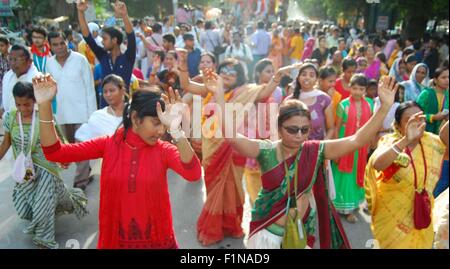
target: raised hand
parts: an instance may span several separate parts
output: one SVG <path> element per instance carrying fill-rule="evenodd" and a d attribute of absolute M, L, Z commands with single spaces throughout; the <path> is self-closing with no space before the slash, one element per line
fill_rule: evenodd
<path fill-rule="evenodd" d="M 207 69 L 205 72 L 205 79 L 204 83 L 206 88 L 211 94 L 215 95 L 221 92 L 223 87 L 223 83 L 221 78 L 218 74 L 214 72 L 210 69 Z"/>
<path fill-rule="evenodd" d="M 381 103 L 381 105 L 387 107 L 385 108 L 390 108 L 393 104 L 395 99 L 395 95 L 397 91 L 399 86 L 396 82 L 395 78 L 388 76 L 383 76 L 380 80 L 378 87 L 378 95 L 380 99 Z"/>
<path fill-rule="evenodd" d="M 113 4 L 112 5 L 114 9 L 115 13 L 115 15 L 118 17 L 123 18 L 128 15 L 128 13 L 127 8 L 125 3 L 121 1 L 117 1 Z"/>
<path fill-rule="evenodd" d="M 163 100 L 165 104 L 165 109 L 164 113 L 159 102 L 157 104 L 157 113 L 158 117 L 163 125 L 167 127 L 170 131 L 174 131 L 179 130 L 183 118 L 183 114 L 188 105 L 182 103 L 180 94 L 179 94 L 178 90 L 174 91 L 170 86 L 168 90 L 168 95 L 164 94 L 162 96 Z"/>
<path fill-rule="evenodd" d="M 76 5 L 77 5 L 77 9 L 81 12 L 85 12 L 88 8 L 88 4 L 86 0 L 77 0 Z"/>
<path fill-rule="evenodd" d="M 57 85 L 55 80 L 48 74 L 45 75 L 45 76 L 41 74 L 33 78 L 32 80 L 36 101 L 38 104 L 42 104 L 46 102 L 51 102 L 56 95 L 57 91 Z"/>
<path fill-rule="evenodd" d="M 181 67 L 186 67 L 188 62 L 188 51 L 185 49 L 181 48 L 177 48 L 176 51 L 178 55 L 178 60 L 180 64 Z"/>
<path fill-rule="evenodd" d="M 426 118 L 422 111 L 411 116 L 406 125 L 405 134 L 406 137 L 409 143 L 410 143 L 419 139 L 423 136 L 425 130 L 426 124 L 425 118 Z"/>

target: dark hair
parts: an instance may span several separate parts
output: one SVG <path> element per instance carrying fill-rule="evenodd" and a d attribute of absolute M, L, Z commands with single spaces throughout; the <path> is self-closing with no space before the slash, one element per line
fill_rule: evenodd
<path fill-rule="evenodd" d="M 366 87 L 368 86 L 368 81 L 365 75 L 361 74 L 356 74 L 354 75 L 353 75 L 350 81 L 350 86 L 357 85 L 359 86 Z"/>
<path fill-rule="evenodd" d="M 9 38 L 3 35 L 1 35 L 0 38 L 0 42 L 6 44 L 4 45 L 9 45 L 10 43 L 9 39 L 7 39 Z"/>
<path fill-rule="evenodd" d="M 163 51 L 154 51 L 154 54 L 158 55 L 160 58 L 162 63 L 164 61 L 165 57 L 165 52 Z"/>
<path fill-rule="evenodd" d="M 375 86 L 376 88 L 378 85 L 378 81 L 374 79 L 370 79 L 367 84 L 367 87 Z"/>
<path fill-rule="evenodd" d="M 382 46 L 383 48 L 383 44 L 382 40 L 378 39 L 380 38 L 375 38 L 373 41 L 373 46 L 376 46 L 381 48 Z"/>
<path fill-rule="evenodd" d="M 164 17 L 163 22 L 164 24 L 168 22 L 170 20 L 169 17 L 165 16 L 167 17 Z"/>
<path fill-rule="evenodd" d="M 386 63 L 387 59 L 386 60 L 386 55 L 382 52 L 377 52 L 375 56 L 377 58 L 383 63 Z"/>
<path fill-rule="evenodd" d="M 410 48 L 405 48 L 407 49 L 404 49 L 402 53 L 404 54 L 402 55 L 409 56 L 411 53 L 412 55 L 415 51 L 414 50 Z"/>
<path fill-rule="evenodd" d="M 24 55 L 26 59 L 27 60 L 31 59 L 31 55 L 29 50 L 28 49 L 28 48 L 23 45 L 19 44 L 16 44 L 11 47 L 11 51 L 23 51 Z"/>
<path fill-rule="evenodd" d="M 336 75 L 336 71 L 331 67 L 327 66 L 325 67 L 321 67 L 319 70 L 319 78 L 321 79 L 325 79 L 331 76 Z"/>
<path fill-rule="evenodd" d="M 235 88 L 239 87 L 243 85 L 247 82 L 247 79 L 245 74 L 244 69 L 241 62 L 236 59 L 232 58 L 227 58 L 229 59 L 225 59 L 222 63 L 220 63 L 217 69 L 219 74 L 220 74 L 221 69 L 227 66 L 231 65 L 237 73 L 237 78 L 236 85 L 234 85 Z"/>
<path fill-rule="evenodd" d="M 350 86 L 356 85 L 364 87 L 367 87 L 368 82 L 366 76 L 362 74 L 354 74 L 350 80 Z"/>
<path fill-rule="evenodd" d="M 325 35 L 321 35 L 318 37 L 318 40 L 319 44 L 322 39 L 326 39 Z"/>
<path fill-rule="evenodd" d="M 394 102 L 401 103 L 403 103 L 405 96 L 404 98 L 405 92 L 405 88 L 402 84 L 398 84 L 398 90 L 397 90 L 395 95 Z M 403 91 L 403 98 L 404 99 L 400 100 L 400 92 L 401 88 Z"/>
<path fill-rule="evenodd" d="M 270 59 L 266 58 L 257 62 L 254 69 L 254 82 L 257 83 L 258 83 L 260 76 L 262 72 L 267 66 L 272 65 L 273 65 L 273 63 Z"/>
<path fill-rule="evenodd" d="M 319 75 L 316 65 L 315 65 L 311 63 L 304 63 L 300 68 L 295 82 L 295 86 L 293 96 L 293 98 L 298 99 L 300 95 L 301 90 L 301 86 L 298 80 L 299 77 L 303 71 L 309 68 L 312 68 L 315 72 L 317 78 Z"/>
<path fill-rule="evenodd" d="M 281 78 L 279 86 L 282 88 L 284 88 L 290 84 L 293 80 L 290 76 L 286 75 Z"/>
<path fill-rule="evenodd" d="M 107 27 L 103 29 L 102 28 L 102 33 L 103 32 L 109 35 L 111 38 L 112 39 L 116 38 L 117 40 L 117 45 L 121 45 L 124 39 L 123 34 L 118 28 L 114 27 Z"/>
<path fill-rule="evenodd" d="M 264 29 L 264 22 L 263 21 L 259 21 L 257 24 L 257 28 L 260 29 Z"/>
<path fill-rule="evenodd" d="M 151 27 L 154 33 L 157 33 L 161 31 L 162 29 L 162 28 L 161 24 L 157 23 L 156 23 Z"/>
<path fill-rule="evenodd" d="M 436 69 L 434 75 L 433 74 L 433 79 L 436 80 L 444 71 L 448 71 L 449 70 L 448 66 L 443 65 L 443 66 L 440 67 Z"/>
<path fill-rule="evenodd" d="M 101 87 L 104 88 L 106 84 L 111 83 L 113 84 L 117 87 L 125 89 L 126 87 L 124 80 L 119 76 L 114 74 L 110 74 L 104 78 L 102 82 Z"/>
<path fill-rule="evenodd" d="M 396 41 L 398 45 L 399 45 L 401 49 L 403 49 L 405 45 L 404 40 L 402 38 L 398 38 Z"/>
<path fill-rule="evenodd" d="M 342 62 L 342 70 L 345 71 L 349 68 L 352 67 L 357 67 L 357 63 L 354 59 L 350 58 L 345 58 Z"/>
<path fill-rule="evenodd" d="M 311 121 L 311 117 L 310 112 L 307 106 L 302 102 L 296 99 L 290 99 L 285 101 L 280 105 L 278 117 L 278 128 L 281 128 L 282 124 L 289 119 L 295 116 L 302 116 L 307 117 Z"/>
<path fill-rule="evenodd" d="M 204 21 L 203 19 L 198 19 L 196 22 L 197 27 L 200 23 L 201 24 L 205 22 Z"/>
<path fill-rule="evenodd" d="M 59 37 L 63 38 L 64 41 L 67 41 L 67 38 L 65 34 L 61 32 L 59 32 L 53 31 L 55 32 L 50 32 L 47 39 L 48 39 L 49 43 L 51 43 L 51 39 L 55 38 L 59 38 Z"/>
<path fill-rule="evenodd" d="M 206 21 L 204 26 L 205 28 L 205 30 L 207 30 L 211 29 L 213 24 L 212 23 L 211 21 Z"/>
<path fill-rule="evenodd" d="M 176 39 L 174 35 L 172 34 L 165 34 L 163 37 L 163 39 L 170 43 L 174 44 L 176 43 Z"/>
<path fill-rule="evenodd" d="M 31 34 L 33 34 L 33 32 L 35 32 L 44 36 L 44 38 L 46 38 L 48 34 L 47 30 L 44 27 L 40 26 L 36 26 L 31 30 Z"/>
<path fill-rule="evenodd" d="M 153 117 L 157 117 L 156 103 L 159 102 L 163 111 L 165 110 L 165 103 L 161 99 L 161 94 L 156 92 L 150 91 L 139 90 L 134 92 L 132 96 L 131 103 L 127 103 L 124 110 L 123 117 L 123 125 L 125 130 L 124 135 L 124 141 L 126 137 L 126 132 L 132 125 L 131 115 L 133 111 L 136 111 L 138 119 L 142 119 L 147 116 Z"/>
<path fill-rule="evenodd" d="M 67 40 L 68 39 L 69 39 L 70 36 L 73 36 L 73 30 L 69 29 L 68 29 L 63 32 Z"/>
<path fill-rule="evenodd" d="M 422 112 L 423 110 L 423 109 L 417 102 L 413 101 L 408 101 L 400 104 L 397 108 L 395 112 L 395 124 L 399 126 L 400 126 L 401 119 L 405 111 L 410 108 L 415 107 L 419 108 Z"/>
<path fill-rule="evenodd" d="M 29 82 L 24 82 L 20 81 L 16 83 L 13 88 L 13 96 L 16 97 L 24 97 L 34 100 L 32 101 L 36 101 L 34 94 L 33 84 Z"/>

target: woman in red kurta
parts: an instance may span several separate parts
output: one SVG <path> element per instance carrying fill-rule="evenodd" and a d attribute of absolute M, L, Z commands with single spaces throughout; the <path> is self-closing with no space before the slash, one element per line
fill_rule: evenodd
<path fill-rule="evenodd" d="M 166 172 L 170 168 L 188 180 L 195 181 L 201 177 L 201 165 L 180 128 L 181 114 L 177 113 L 169 113 L 174 109 L 175 99 L 179 100 L 179 94 L 176 98 L 171 90 L 171 98 L 166 98 L 163 103 L 159 94 L 147 91 L 138 91 L 134 93 L 130 107 L 125 109 L 124 126 L 118 129 L 114 135 L 101 137 L 78 144 L 61 144 L 54 134 L 54 129 L 50 103 L 56 91 L 56 84 L 50 76 L 34 78 L 34 88 L 41 115 L 40 129 L 43 149 L 47 159 L 56 162 L 78 162 L 84 160 L 103 158 L 100 185 L 99 229 L 98 248 L 178 248 L 173 228 Z M 166 132 L 165 127 L 169 127 L 176 146 L 158 139 Z M 165 104 L 167 112 L 163 113 L 161 107 Z"/>

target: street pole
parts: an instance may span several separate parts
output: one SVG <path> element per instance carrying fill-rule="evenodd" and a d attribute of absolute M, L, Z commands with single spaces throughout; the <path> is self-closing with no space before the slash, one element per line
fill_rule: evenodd
<path fill-rule="evenodd" d="M 173 12 L 174 18 L 176 16 L 176 12 L 178 5 L 178 0 L 172 0 L 173 6 Z"/>

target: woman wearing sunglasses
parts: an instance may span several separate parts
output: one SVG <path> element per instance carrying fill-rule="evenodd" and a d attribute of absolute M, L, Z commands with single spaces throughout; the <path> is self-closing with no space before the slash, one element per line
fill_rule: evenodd
<path fill-rule="evenodd" d="M 233 149 L 243 156 L 257 159 L 262 171 L 262 188 L 252 210 L 252 219 L 250 225 L 250 233 L 247 247 L 267 249 L 274 248 L 281 248 L 286 224 L 287 214 L 299 218 L 299 228 L 306 230 L 307 242 L 309 247 L 313 247 L 315 221 L 311 212 L 316 211 L 318 216 L 320 243 L 320 248 L 350 248 L 349 244 L 337 213 L 328 194 L 327 185 L 328 181 L 324 174 L 324 159 L 337 159 L 357 150 L 370 142 L 371 137 L 375 136 L 394 101 L 397 86 L 394 79 L 390 77 L 385 77 L 380 81 L 379 94 L 381 102 L 381 109 L 377 111 L 373 117 L 352 136 L 336 140 L 308 140 L 311 126 L 311 116 L 306 106 L 298 100 L 288 100 L 281 105 L 278 117 L 278 129 L 280 140 L 275 142 L 251 139 L 238 134 L 233 138 L 226 139 Z M 225 102 L 221 79 L 217 74 L 210 74 L 206 84 L 209 91 L 214 93 L 216 99 L 223 108 Z"/>
<path fill-rule="evenodd" d="M 215 138 L 214 134 L 218 126 L 214 121 L 212 109 L 216 101 L 215 96 L 206 89 L 205 84 L 197 83 L 187 78 L 188 74 L 182 71 L 180 73 L 182 83 L 188 79 L 189 85 L 183 89 L 187 91 L 204 97 L 202 113 L 202 162 L 204 169 L 207 197 L 197 224 L 198 240 L 204 245 L 209 245 L 219 242 L 226 236 L 240 238 L 245 236 L 241 226 L 245 198 L 242 186 L 242 179 L 246 158 L 236 153 L 225 139 Z M 288 72 L 293 67 L 286 67 L 279 70 L 275 76 L 267 83 L 260 85 L 248 84 L 242 64 L 238 60 L 230 58 L 220 63 L 217 69 L 223 85 L 225 102 L 237 104 L 259 103 L 265 101 L 273 92 L 278 85 L 282 76 Z M 185 57 L 180 57 L 180 67 L 183 71 L 187 65 Z M 212 72 L 210 69 L 204 76 Z"/>

